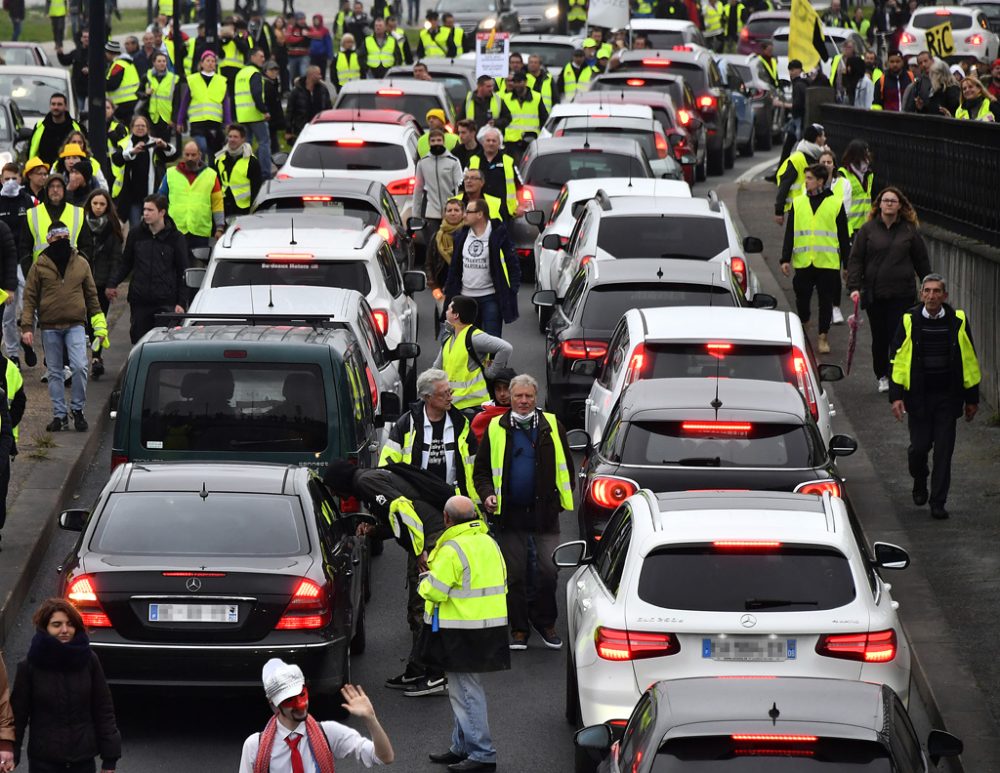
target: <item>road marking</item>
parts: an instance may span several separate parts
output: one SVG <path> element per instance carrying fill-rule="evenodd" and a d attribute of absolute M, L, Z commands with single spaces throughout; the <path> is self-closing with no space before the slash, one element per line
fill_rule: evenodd
<path fill-rule="evenodd" d="M 735 181 L 737 183 L 749 182 L 754 180 L 757 176 L 775 164 L 780 157 L 780 153 L 770 157 L 770 158 L 755 165 L 741 174 Z"/>

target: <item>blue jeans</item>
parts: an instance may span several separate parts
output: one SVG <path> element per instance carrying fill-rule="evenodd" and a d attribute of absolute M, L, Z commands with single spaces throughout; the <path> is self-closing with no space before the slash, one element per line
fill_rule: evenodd
<path fill-rule="evenodd" d="M 3 353 L 8 358 L 20 355 L 20 337 L 21 333 L 17 323 L 20 318 L 23 305 L 24 275 L 19 264 L 17 270 L 18 285 L 15 300 L 3 306 L 2 324 L 3 336 Z"/>
<path fill-rule="evenodd" d="M 42 335 L 48 379 L 48 386 L 54 417 L 66 417 L 67 413 L 65 397 L 63 349 L 65 345 L 68 352 L 70 369 L 72 374 L 71 407 L 72 411 L 82 411 L 85 407 L 89 360 L 87 350 L 87 338 L 84 325 L 77 325 L 66 329 L 43 330 Z"/>
<path fill-rule="evenodd" d="M 294 87 L 295 78 L 304 77 L 306 70 L 309 65 L 309 57 L 307 56 L 299 56 L 289 57 L 288 68 L 291 82 Z"/>
<path fill-rule="evenodd" d="M 246 127 L 250 135 L 257 143 L 257 154 L 261 169 L 262 175 L 262 180 L 267 180 L 271 178 L 272 174 L 272 165 L 269 127 L 267 121 L 247 122 Z"/>
<path fill-rule="evenodd" d="M 19 41 L 20 36 L 22 29 L 23 19 L 17 19 L 11 18 L 12 26 L 12 41 L 15 42 Z"/>
<path fill-rule="evenodd" d="M 475 297 L 478 305 L 478 314 L 477 327 L 492 336 L 500 337 L 502 333 L 503 320 L 501 314 L 498 300 L 495 295 Z"/>
<path fill-rule="evenodd" d="M 486 696 L 478 673 L 454 672 L 446 672 L 449 696 L 455 720 L 452 738 L 451 750 L 454 754 L 466 756 L 473 761 L 491 763 L 496 763 L 496 752 L 491 736 L 488 722 Z"/>

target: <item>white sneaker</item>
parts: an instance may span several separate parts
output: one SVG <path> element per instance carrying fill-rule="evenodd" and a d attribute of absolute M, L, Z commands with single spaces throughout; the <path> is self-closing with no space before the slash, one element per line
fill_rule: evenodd
<path fill-rule="evenodd" d="M 832 325 L 840 325 L 844 324 L 844 318 L 840 308 L 838 306 L 834 306 L 832 312 Z"/>
<path fill-rule="evenodd" d="M 878 379 L 877 385 L 877 389 L 879 393 L 885 393 L 889 391 L 889 381 L 887 377 L 882 377 Z"/>

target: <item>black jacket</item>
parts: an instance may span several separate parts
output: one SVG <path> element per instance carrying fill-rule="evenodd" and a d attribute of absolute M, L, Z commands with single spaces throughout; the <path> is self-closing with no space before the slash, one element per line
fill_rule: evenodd
<path fill-rule="evenodd" d="M 290 93 L 287 106 L 287 121 L 290 131 L 295 134 L 300 133 L 307 123 L 322 110 L 331 109 L 332 105 L 328 89 L 323 82 L 317 83 L 311 93 L 304 85 L 304 79 L 299 78 Z"/>
<path fill-rule="evenodd" d="M 387 467 L 359 469 L 353 476 L 352 483 L 354 495 L 367 504 L 371 513 L 378 519 L 383 534 L 392 532 L 388 530 L 390 504 L 399 497 L 404 497 L 410 500 L 423 525 L 424 535 L 424 549 L 429 552 L 445 529 L 443 517 L 443 504 L 439 502 L 431 503 L 425 500 L 425 493 L 409 479 Z M 408 530 L 404 528 L 396 540 L 408 553 L 416 553 L 411 542 Z M 426 475 L 425 471 L 416 470 Z M 408 465 L 397 465 L 403 467 Z"/>
<path fill-rule="evenodd" d="M 503 321 L 512 324 L 518 317 L 517 296 L 521 278 L 520 262 L 506 227 L 501 221 L 493 220 L 489 243 L 489 256 L 490 270 L 496 297 L 498 301 Z M 463 249 L 468 233 L 468 227 L 463 227 L 454 234 L 454 249 L 444 290 L 445 296 L 444 308 L 447 308 L 454 296 L 461 294 L 463 270 Z M 506 264 L 509 281 L 509 287 L 504 276 L 502 262 Z"/>
<path fill-rule="evenodd" d="M 60 148 L 68 135 L 73 131 L 82 131 L 78 122 L 66 115 L 65 119 L 60 125 L 52 122 L 51 115 L 47 114 L 34 128 L 30 148 L 35 148 L 34 155 L 50 166 L 57 160 Z"/>
<path fill-rule="evenodd" d="M 6 223 L 0 220 L 0 287 L 10 293 L 16 292 L 18 284 L 17 275 L 17 268 L 20 254 L 17 241 L 13 233 Z"/>
<path fill-rule="evenodd" d="M 841 205 L 837 219 L 837 229 L 839 245 L 839 252 L 841 268 L 845 265 L 850 252 L 851 246 L 848 230 L 846 214 Z M 793 207 L 787 212 L 786 226 L 780 263 L 790 263 L 792 259 L 795 225 L 795 208 Z M 826 189 L 817 195 L 808 197 L 814 213 L 827 197 L 835 195 L 831 189 Z"/>
<path fill-rule="evenodd" d="M 85 216 L 81 230 L 78 237 L 77 250 L 81 256 L 85 258 L 90 265 L 96 287 L 102 292 L 108 284 L 109 277 L 118 272 L 121 263 L 123 252 L 123 244 L 120 238 L 116 236 L 110 224 L 106 224 L 100 232 L 94 232 Z"/>
<path fill-rule="evenodd" d="M 14 236 L 16 242 L 18 246 L 23 255 L 22 240 L 31 238 L 27 223 L 27 211 L 37 205 L 38 201 L 30 192 L 26 186 L 23 186 L 17 196 L 10 197 L 0 196 L 0 220 L 7 224 Z"/>
<path fill-rule="evenodd" d="M 107 287 L 115 287 L 131 274 L 129 293 L 129 304 L 136 304 L 173 306 L 178 304 L 186 308 L 187 300 L 184 273 L 188 265 L 188 252 L 185 238 L 176 228 L 172 220 L 167 215 L 165 228 L 154 235 L 145 224 L 131 231 L 126 241 L 121 264 L 116 272 L 109 276 Z"/>
<path fill-rule="evenodd" d="M 932 271 L 926 246 L 916 227 L 906 221 L 899 221 L 891 228 L 887 228 L 881 218 L 877 217 L 865 223 L 856 233 L 848 262 L 848 272 L 847 285 L 849 290 L 863 290 L 867 304 L 874 300 L 901 299 L 914 300 L 917 282 Z"/>
<path fill-rule="evenodd" d="M 122 188 L 115 203 L 124 218 L 127 214 L 129 207 L 134 204 L 141 204 L 146 197 L 157 191 L 166 172 L 167 163 L 177 158 L 179 154 L 178 149 L 170 143 L 163 150 L 149 144 L 156 140 L 152 135 L 141 139 L 132 134 L 125 147 L 117 145 L 111 158 L 114 164 L 123 167 Z M 144 150 L 136 152 L 133 147 L 141 143 L 146 143 Z"/>
<path fill-rule="evenodd" d="M 264 95 L 264 99 L 266 108 L 265 112 L 270 115 L 269 125 L 272 130 L 284 130 L 286 127 L 285 118 L 281 101 L 280 82 L 266 77 L 263 79 Z M 277 152 L 277 148 L 272 148 L 272 152 Z"/>
<path fill-rule="evenodd" d="M 77 95 L 86 95 L 88 91 L 88 75 L 84 73 L 83 69 L 89 67 L 89 47 L 77 46 L 74 50 L 68 53 L 62 52 L 57 52 L 57 57 L 60 64 L 64 66 L 71 65 L 71 80 L 74 91 Z"/>

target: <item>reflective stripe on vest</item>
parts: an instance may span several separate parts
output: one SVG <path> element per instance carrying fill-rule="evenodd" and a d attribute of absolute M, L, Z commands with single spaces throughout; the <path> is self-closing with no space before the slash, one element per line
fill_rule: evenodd
<path fill-rule="evenodd" d="M 203 168 L 193 182 L 189 183 L 188 178 L 174 167 L 168 170 L 166 177 L 167 182 L 170 215 L 180 233 L 208 237 L 212 235 L 213 217 L 211 206 L 211 195 L 218 176 L 213 168 Z"/>
<path fill-rule="evenodd" d="M 768 73 L 772 81 L 776 86 L 779 82 L 779 79 L 777 65 L 777 60 L 773 61 L 760 55 L 759 59 Z"/>
<path fill-rule="evenodd" d="M 541 128 L 540 123 L 540 113 L 541 97 L 537 92 L 527 91 L 529 98 L 525 103 L 515 99 L 512 93 L 505 96 L 504 100 L 513 119 L 503 133 L 505 142 L 516 142 L 522 140 L 525 132 L 539 133 Z"/>
<path fill-rule="evenodd" d="M 559 435 L 557 420 L 553 414 L 541 411 L 541 415 L 547 422 L 551 431 L 554 454 L 556 477 L 555 484 L 560 496 L 560 504 L 563 510 L 573 510 L 573 500 L 570 474 L 566 455 Z M 491 420 L 487 430 L 490 446 L 492 476 L 496 503 L 495 518 L 501 515 L 501 494 L 507 432 L 500 424 L 502 414 Z"/>
<path fill-rule="evenodd" d="M 990 102 L 984 96 L 974 119 L 980 121 L 987 120 L 987 116 L 991 115 Z M 955 118 L 969 120 L 973 118 L 965 107 L 964 103 L 955 111 Z"/>
<path fill-rule="evenodd" d="M 395 538 L 399 539 L 402 534 L 402 529 L 405 528 L 409 534 L 412 547 L 415 555 L 419 555 L 424 551 L 425 537 L 422 521 L 413 507 L 412 501 L 405 497 L 396 497 L 390 504 L 388 517 L 391 529 Z"/>
<path fill-rule="evenodd" d="M 112 175 L 112 196 L 116 198 L 119 196 L 123 188 L 125 165 L 117 165 L 112 163 L 111 167 Z M 117 143 L 117 147 L 123 150 L 129 146 L 129 136 L 126 136 Z"/>
<path fill-rule="evenodd" d="M 225 167 L 225 157 L 216 161 L 216 168 L 224 194 L 227 190 L 232 194 L 234 202 L 239 209 L 248 210 L 251 203 L 251 193 L 252 189 L 248 174 L 249 158 L 243 156 L 237 160 L 232 169 L 231 173 L 227 173 Z"/>
<path fill-rule="evenodd" d="M 475 112 L 475 106 L 473 98 L 475 92 L 470 91 L 467 95 L 465 102 L 465 118 L 474 120 Z M 495 93 L 490 96 L 490 105 L 489 109 L 493 118 L 498 118 L 502 109 L 500 97 Z"/>
<path fill-rule="evenodd" d="M 843 206 L 843 200 L 835 195 L 825 197 L 814 214 L 809 196 L 803 195 L 796 198 L 793 203 L 794 224 L 792 258 L 792 266 L 797 269 L 812 266 L 825 269 L 840 269 L 840 254 L 837 227 L 837 217 Z"/>
<path fill-rule="evenodd" d="M 149 117 L 154 122 L 173 123 L 173 99 L 175 87 L 180 78 L 175 73 L 166 72 L 162 79 L 157 79 L 154 75 L 154 70 L 149 70 L 146 76 L 146 86 L 152 90 L 149 103 Z"/>
<path fill-rule="evenodd" d="M 256 66 L 249 65 L 240 69 L 235 81 L 234 92 L 236 119 L 241 124 L 260 122 L 264 120 L 264 114 L 257 107 L 252 96 L 250 82 L 252 77 L 260 72 Z"/>
<path fill-rule="evenodd" d="M 426 29 L 422 29 L 419 34 L 419 39 L 423 46 L 424 58 L 445 57 L 445 50 Z"/>
<path fill-rule="evenodd" d="M 47 209 L 44 204 L 40 204 L 27 211 L 27 222 L 33 241 L 33 262 L 35 262 L 48 245 L 47 238 L 48 229 L 52 222 Z M 67 226 L 70 232 L 70 241 L 75 249 L 79 234 L 82 227 L 84 217 L 82 208 L 66 204 L 59 218 L 60 222 Z M 67 212 L 69 212 L 69 222 L 67 222 Z"/>
<path fill-rule="evenodd" d="M 367 56 L 368 67 L 381 67 L 386 68 L 391 67 L 395 63 L 397 43 L 391 35 L 386 35 L 385 45 L 380 48 L 374 35 L 365 38 L 365 45 Z"/>
<path fill-rule="evenodd" d="M 132 62 L 124 59 L 116 59 L 112 66 L 116 64 L 122 67 L 124 73 L 120 84 L 118 88 L 112 91 L 106 92 L 106 97 L 112 101 L 116 106 L 138 99 L 137 93 L 140 83 L 138 71 Z"/>
<path fill-rule="evenodd" d="M 980 383 L 981 377 L 980 367 L 971 341 L 967 332 L 965 311 L 956 309 L 955 314 L 960 323 L 957 335 L 963 372 L 963 386 L 966 390 Z M 904 340 L 892 359 L 892 380 L 908 391 L 911 384 L 911 377 L 913 350 L 912 331 L 912 317 L 910 313 L 905 313 L 902 318 L 904 330 Z"/>
<path fill-rule="evenodd" d="M 202 74 L 195 74 L 187 79 L 191 95 L 188 117 L 189 122 L 208 122 L 223 123 L 223 103 L 227 94 L 227 83 L 225 77 L 220 74 L 215 73 L 206 85 Z"/>
<path fill-rule="evenodd" d="M 553 106 L 552 79 L 548 74 L 541 83 L 540 88 L 535 88 L 539 85 L 536 77 L 536 82 L 532 88 L 537 93 L 541 95 L 543 103 L 548 111 L 551 111 Z"/>
<path fill-rule="evenodd" d="M 221 45 L 221 57 L 218 61 L 218 66 L 219 72 L 228 69 L 242 69 L 245 65 L 243 53 L 238 49 L 235 41 L 231 40 Z M 250 47 L 252 51 L 253 46 L 252 41 L 250 41 Z"/>
<path fill-rule="evenodd" d="M 866 221 L 871 210 L 872 200 L 873 176 L 867 176 L 867 186 L 853 173 L 842 167 L 838 171 L 841 176 L 849 181 L 851 186 L 851 208 L 847 214 L 849 234 L 853 235 Z"/>
<path fill-rule="evenodd" d="M 720 2 L 713 5 L 706 3 L 703 9 L 704 29 L 705 36 L 714 36 L 723 32 L 723 23 L 724 7 Z"/>
<path fill-rule="evenodd" d="M 475 458 L 469 449 L 469 438 L 471 430 L 471 423 L 466 421 L 463 429 L 456 438 L 456 446 L 457 450 L 456 459 L 462 466 L 461 474 L 456 469 L 456 479 L 461 481 L 467 495 L 474 500 L 478 500 L 472 480 L 473 469 Z M 413 426 L 414 416 L 410 412 L 408 416 L 409 426 L 404 435 L 402 446 L 390 438 L 386 439 L 377 465 L 382 468 L 391 462 L 411 464 L 412 462 L 415 433 Z M 417 462 L 418 468 L 423 463 L 421 458 Z"/>
<path fill-rule="evenodd" d="M 588 83 L 594 73 L 594 68 L 585 65 L 581 70 L 578 76 L 571 63 L 567 63 L 564 67 L 562 73 L 562 86 L 566 101 L 570 101 L 578 89 L 580 84 Z"/>
<path fill-rule="evenodd" d="M 490 398 L 483 370 L 477 366 L 471 371 L 469 364 L 471 358 L 466 340 L 469 335 L 473 336 L 483 334 L 483 331 L 468 326 L 455 336 L 450 336 L 443 345 L 442 365 L 448 376 L 453 392 L 452 404 L 458 409 L 477 408 Z"/>
<path fill-rule="evenodd" d="M 513 159 L 504 153 L 502 159 L 505 181 L 505 190 L 506 204 L 508 211 L 511 216 L 515 215 L 518 205 L 516 189 L 516 178 Z M 482 158 L 478 155 L 470 157 L 468 169 L 480 169 Z M 484 195 L 488 202 L 490 197 Z M 491 210 L 491 218 L 494 216 Z"/>
<path fill-rule="evenodd" d="M 6 390 L 9 409 L 13 396 L 23 387 L 23 378 L 19 369 L 11 360 L 7 359 L 5 376 Z M 16 442 L 19 437 L 19 425 L 14 425 L 11 429 Z"/>
<path fill-rule="evenodd" d="M 337 76 L 338 82 L 341 86 L 351 81 L 360 79 L 360 68 L 359 59 L 356 51 L 346 52 L 341 51 L 337 56 L 335 68 Z"/>
<path fill-rule="evenodd" d="M 569 10 L 567 16 L 568 22 L 586 22 L 587 16 L 587 0 L 568 0 Z"/>
<path fill-rule="evenodd" d="M 784 203 L 784 211 L 786 212 L 791 209 L 792 202 L 802 190 L 805 168 L 809 165 L 805 156 L 801 151 L 796 151 L 789 156 L 781 166 L 778 171 L 777 178 L 781 180 L 789 164 L 793 166 L 797 172 L 797 176 L 789 190 Z"/>

